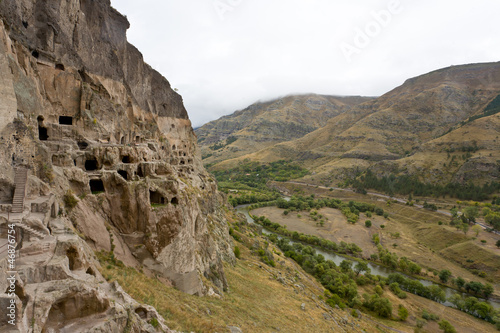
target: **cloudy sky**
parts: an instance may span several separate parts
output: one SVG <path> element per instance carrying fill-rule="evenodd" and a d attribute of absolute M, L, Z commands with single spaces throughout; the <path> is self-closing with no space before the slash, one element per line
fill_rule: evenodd
<path fill-rule="evenodd" d="M 321 94 L 378 96 L 401 84 L 407 79 L 439 68 L 466 63 L 500 61 L 500 25 L 498 21 L 500 0 L 463 1 L 459 0 L 278 0 L 112 0 L 112 5 L 129 18 L 131 26 L 127 33 L 129 41 L 140 49 L 148 63 L 164 75 L 183 97 L 194 127 L 246 107 L 257 100 L 266 100 L 294 93 L 317 93 Z"/>

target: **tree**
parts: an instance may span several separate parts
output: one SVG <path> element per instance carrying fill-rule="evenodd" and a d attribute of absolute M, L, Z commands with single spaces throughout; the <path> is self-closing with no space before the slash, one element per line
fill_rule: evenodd
<path fill-rule="evenodd" d="M 442 283 L 447 283 L 448 280 L 451 276 L 452 275 L 450 271 L 445 269 L 446 270 L 441 270 L 439 274 L 439 277 Z"/>
<path fill-rule="evenodd" d="M 497 239 L 496 245 L 499 249 L 500 247 L 500 238 L 498 241 Z"/>
<path fill-rule="evenodd" d="M 487 282 L 483 288 L 483 294 L 486 299 L 494 292 L 494 289 L 492 285 L 488 283 Z"/>
<path fill-rule="evenodd" d="M 444 319 L 439 322 L 439 328 L 443 330 L 444 333 L 456 333 L 456 331 L 454 327 L 446 320 L 445 321 Z"/>
<path fill-rule="evenodd" d="M 475 237 L 477 237 L 479 233 L 482 229 L 483 228 L 479 225 L 475 224 L 476 225 L 472 226 L 471 230 L 475 233 Z"/>
<path fill-rule="evenodd" d="M 356 274 L 357 277 L 361 272 L 365 271 L 369 273 L 371 271 L 366 262 L 361 262 L 360 260 L 354 267 L 354 271 Z"/>
<path fill-rule="evenodd" d="M 462 223 L 461 228 L 461 229 L 463 232 L 465 236 L 469 230 L 469 224 L 466 223 Z"/>
<path fill-rule="evenodd" d="M 470 223 L 474 223 L 476 219 L 479 215 L 479 210 L 477 206 L 469 206 L 464 209 L 463 215 L 467 220 Z"/>
<path fill-rule="evenodd" d="M 500 213 L 495 212 L 491 212 L 485 216 L 485 221 L 489 224 L 495 229 L 500 230 Z"/>
<path fill-rule="evenodd" d="M 347 272 L 351 270 L 353 262 L 349 260 L 343 260 L 339 265 L 341 269 L 343 272 Z"/>
<path fill-rule="evenodd" d="M 398 310 L 398 315 L 401 321 L 405 321 L 407 318 L 409 314 L 408 310 L 402 305 L 400 303 Z"/>
<path fill-rule="evenodd" d="M 365 226 L 369 228 L 370 227 L 372 226 L 372 222 L 370 220 L 366 220 L 365 222 Z"/>
<path fill-rule="evenodd" d="M 454 282 L 457 287 L 460 290 L 463 286 L 464 288 L 465 282 L 465 280 L 461 277 L 457 277 Z"/>

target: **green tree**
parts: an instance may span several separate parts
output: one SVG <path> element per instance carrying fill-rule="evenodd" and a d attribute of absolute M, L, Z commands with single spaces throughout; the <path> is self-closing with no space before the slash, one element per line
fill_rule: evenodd
<path fill-rule="evenodd" d="M 399 318 L 401 321 L 405 321 L 408 318 L 409 314 L 408 310 L 402 305 L 400 304 L 398 308 L 398 314 Z"/>
<path fill-rule="evenodd" d="M 351 270 L 353 262 L 349 260 L 343 260 L 339 265 L 341 269 L 343 272 L 347 272 Z"/>
<path fill-rule="evenodd" d="M 239 259 L 241 254 L 240 255 L 240 250 L 238 246 L 237 245 L 234 249 L 234 251 L 235 257 Z"/>
<path fill-rule="evenodd" d="M 464 287 L 465 283 L 465 280 L 461 277 L 457 277 L 454 282 L 457 287 L 459 290 Z"/>
<path fill-rule="evenodd" d="M 446 320 L 445 321 L 444 319 L 439 322 L 439 328 L 443 330 L 444 333 L 456 333 L 456 331 L 454 327 Z"/>
<path fill-rule="evenodd" d="M 478 235 L 482 229 L 483 228 L 479 225 L 475 224 L 475 225 L 471 227 L 471 230 L 475 233 L 475 237 L 478 237 Z"/>
<path fill-rule="evenodd" d="M 495 212 L 491 212 L 485 216 L 485 221 L 489 224 L 495 229 L 500 230 L 500 213 Z"/>
<path fill-rule="evenodd" d="M 463 215 L 467 220 L 470 223 L 474 223 L 479 215 L 479 210 L 477 206 L 469 206 L 464 209 Z"/>
<path fill-rule="evenodd" d="M 498 241 L 497 239 L 496 245 L 499 249 L 500 247 L 500 238 Z"/>
<path fill-rule="evenodd" d="M 369 228 L 372 226 L 372 222 L 370 220 L 366 220 L 365 222 L 365 226 Z"/>
<path fill-rule="evenodd" d="M 463 232 L 465 236 L 468 232 L 469 230 L 469 224 L 465 223 L 462 223 L 461 228 L 461 229 Z"/>
<path fill-rule="evenodd" d="M 450 271 L 445 269 L 446 270 L 441 270 L 439 274 L 439 279 L 440 277 L 441 282 L 446 283 L 451 276 L 452 275 Z"/>
<path fill-rule="evenodd" d="M 366 262 L 359 261 L 354 267 L 354 271 L 356 274 L 357 277 L 361 272 L 365 271 L 369 273 L 371 271 Z"/>

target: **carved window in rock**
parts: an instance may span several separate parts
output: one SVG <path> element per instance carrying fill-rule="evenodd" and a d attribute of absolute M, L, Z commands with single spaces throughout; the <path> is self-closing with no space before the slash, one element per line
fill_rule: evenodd
<path fill-rule="evenodd" d="M 120 176 L 126 180 L 128 180 L 128 175 L 127 171 L 123 170 L 119 170 L 118 173 Z"/>
<path fill-rule="evenodd" d="M 127 164 L 132 163 L 131 159 L 129 155 L 125 155 L 123 156 L 122 157 L 122 163 Z"/>
<path fill-rule="evenodd" d="M 81 141 L 77 142 L 77 144 L 80 150 L 84 150 L 90 145 L 86 142 L 84 141 Z"/>
<path fill-rule="evenodd" d="M 59 124 L 62 125 L 73 125 L 73 117 L 67 116 L 59 116 Z"/>
<path fill-rule="evenodd" d="M 91 171 L 98 170 L 98 164 L 97 160 L 93 159 L 89 159 L 85 161 L 85 170 L 87 171 Z"/>
<path fill-rule="evenodd" d="M 165 201 L 165 197 L 159 192 L 150 190 L 150 203 L 153 205 L 161 205 L 166 203 Z"/>
<path fill-rule="evenodd" d="M 93 179 L 89 181 L 89 184 L 91 192 L 94 194 L 100 193 L 105 191 L 105 188 L 102 180 L 100 179 Z"/>

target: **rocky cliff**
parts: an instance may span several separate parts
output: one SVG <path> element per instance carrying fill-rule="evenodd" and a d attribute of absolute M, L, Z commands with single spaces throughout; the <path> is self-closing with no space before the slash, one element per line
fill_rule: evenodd
<path fill-rule="evenodd" d="M 141 53 L 126 41 L 127 19 L 111 7 L 107 0 L 51 1 L 5 0 L 0 2 L 0 203 L 3 227 L 7 224 L 7 211 L 12 210 L 14 194 L 20 186 L 15 179 L 15 168 L 29 168 L 25 201 L 19 214 L 9 216 L 16 219 L 19 241 L 26 254 L 19 257 L 20 308 L 19 327 L 36 331 L 80 327 L 84 321 L 89 331 L 95 326 L 104 331 L 122 331 L 127 325 L 137 331 L 143 330 L 154 309 L 144 308 L 120 295 L 119 286 L 107 286 L 100 275 L 93 251 L 101 250 L 113 253 L 116 258 L 191 294 L 220 293 L 228 287 L 221 262 L 234 260 L 224 215 L 226 210 L 224 198 L 218 193 L 215 181 L 203 168 L 195 136 L 181 97 L 171 89 L 168 81 L 144 62 Z M 30 262 L 30 255 L 38 252 L 48 255 L 43 260 Z M 106 327 L 98 320 L 88 325 L 89 316 L 106 317 Z M 43 309 L 33 310 L 40 297 L 45 300 Z M 55 280 L 55 286 L 43 288 Z M 121 316 L 109 316 L 110 311 Z"/>

